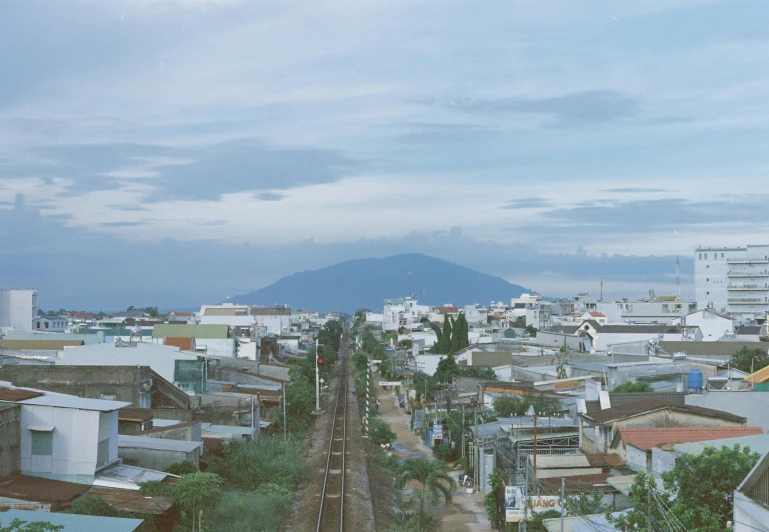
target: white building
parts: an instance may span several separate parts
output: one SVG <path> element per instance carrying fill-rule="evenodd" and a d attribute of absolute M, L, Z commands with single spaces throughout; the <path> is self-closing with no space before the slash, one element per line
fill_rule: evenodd
<path fill-rule="evenodd" d="M 186 382 L 178 375 L 187 361 L 186 365 L 198 363 L 201 371 L 206 371 L 206 365 L 202 356 L 191 352 L 182 351 L 177 347 L 163 345 L 151 342 L 137 342 L 130 344 L 121 342 L 120 346 L 113 343 L 94 344 L 75 347 L 66 347 L 58 355 L 54 365 L 103 366 L 147 366 L 165 379 L 183 389 L 188 388 Z M 207 380 L 205 376 L 201 376 L 203 380 Z"/>
<path fill-rule="evenodd" d="M 253 307 L 246 305 L 237 305 L 228 303 L 221 305 L 202 305 L 197 320 L 199 324 L 211 325 L 216 324 L 222 324 L 234 327 L 248 327 L 255 326 L 260 328 L 262 334 L 280 335 L 290 331 L 291 321 L 291 310 L 287 307 Z"/>
<path fill-rule="evenodd" d="M 488 325 L 488 309 L 484 308 L 477 304 L 472 305 L 465 305 L 463 311 L 467 321 L 470 326 L 477 325 L 481 325 L 483 326 Z"/>
<path fill-rule="evenodd" d="M 70 321 L 66 318 L 61 316 L 41 316 L 34 319 L 33 324 L 33 331 L 38 332 L 59 332 L 61 333 L 66 332 Z"/>
<path fill-rule="evenodd" d="M 697 307 L 697 303 L 685 301 L 675 296 L 654 296 L 652 292 L 649 298 L 635 301 L 628 300 L 597 302 L 594 308 L 608 318 L 608 323 L 669 324 L 685 315 L 695 311 Z"/>
<path fill-rule="evenodd" d="M 8 383 L 0 383 L 0 400 L 21 405 L 20 420 L 20 468 L 22 473 L 34 475 L 77 475 L 94 476 L 99 469 L 118 461 L 118 410 L 132 403 L 82 398 L 74 396 L 25 388 L 14 388 Z"/>
<path fill-rule="evenodd" d="M 716 341 L 728 334 L 734 334 L 735 330 L 734 321 L 729 317 L 718 313 L 711 309 L 706 308 L 689 314 L 683 318 L 672 323 L 675 325 L 681 323 L 689 327 L 698 327 L 702 333 L 702 341 Z"/>
<path fill-rule="evenodd" d="M 698 308 L 711 308 L 717 312 L 728 314 L 739 323 L 749 323 L 759 319 L 763 319 L 769 310 L 769 245 L 749 245 L 745 247 L 716 248 L 698 247 L 695 251 L 695 292 Z"/>
<path fill-rule="evenodd" d="M 37 290 L 0 289 L 0 328 L 11 328 L 30 332 L 33 328 L 33 321 L 37 314 Z"/>

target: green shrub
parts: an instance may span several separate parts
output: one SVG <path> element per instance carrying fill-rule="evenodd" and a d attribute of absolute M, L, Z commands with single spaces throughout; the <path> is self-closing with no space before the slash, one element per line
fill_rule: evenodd
<path fill-rule="evenodd" d="M 181 476 L 187 474 L 198 472 L 198 468 L 189 460 L 184 461 L 172 464 L 167 468 L 167 472 L 171 474 Z"/>
<path fill-rule="evenodd" d="M 240 491 L 229 492 L 207 513 L 205 522 L 207 529 L 213 532 L 226 532 L 277 531 L 282 521 L 291 514 L 292 506 L 292 497 L 291 492 L 274 484 L 267 483 L 262 485 L 255 491 L 248 492 Z"/>
<path fill-rule="evenodd" d="M 396 436 L 387 423 L 378 418 L 374 417 L 370 421 L 370 438 L 372 442 L 377 445 L 389 445 L 395 440 Z"/>
<path fill-rule="evenodd" d="M 226 445 L 223 451 L 223 456 L 221 460 L 212 460 L 209 464 L 207 471 L 220 475 L 235 487 L 244 490 L 254 490 L 264 483 L 273 483 L 288 489 L 295 489 L 303 482 L 304 462 L 302 455 L 303 447 L 300 443 L 291 440 L 286 441 L 281 437 L 274 436 L 246 442 L 233 442 Z"/>

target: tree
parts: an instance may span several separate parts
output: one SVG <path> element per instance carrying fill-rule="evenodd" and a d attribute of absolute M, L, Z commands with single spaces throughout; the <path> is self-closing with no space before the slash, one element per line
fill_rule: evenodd
<path fill-rule="evenodd" d="M 494 468 L 488 478 L 489 485 L 490 489 L 484 498 L 484 504 L 488 518 L 493 529 L 504 530 L 506 521 L 505 498 L 505 490 L 506 480 L 503 471 L 498 468 Z"/>
<path fill-rule="evenodd" d="M 374 417 L 371 421 L 370 437 L 372 442 L 377 445 L 389 445 L 395 440 L 396 434 L 391 429 L 389 425 L 381 419 Z"/>
<path fill-rule="evenodd" d="M 112 517 L 120 517 L 120 511 L 99 497 L 91 495 L 87 495 L 74 501 L 66 513 L 97 516 Z"/>
<path fill-rule="evenodd" d="M 559 401 L 553 397 L 527 395 L 521 398 L 513 397 L 503 397 L 497 398 L 494 402 L 494 410 L 498 413 L 500 417 L 518 417 L 526 415 L 531 407 L 538 416 L 558 416 L 562 410 Z"/>
<path fill-rule="evenodd" d="M 527 325 L 524 329 L 524 334 L 534 339 L 537 335 L 537 329 L 532 325 Z"/>
<path fill-rule="evenodd" d="M 183 516 L 189 518 L 191 515 L 192 530 L 202 529 L 202 514 L 204 509 L 213 507 L 223 496 L 223 492 L 221 488 L 222 478 L 216 474 L 199 472 L 186 475 L 181 478 L 174 491 L 174 502 L 179 506 Z"/>
<path fill-rule="evenodd" d="M 431 347 L 431 352 L 441 354 L 446 354 L 450 352 L 451 346 L 452 325 L 448 314 L 444 314 L 444 320 L 442 328 L 437 327 L 435 324 L 431 323 L 430 326 L 436 332 L 437 342 Z"/>
<path fill-rule="evenodd" d="M 413 480 L 418 482 L 421 486 L 420 493 L 420 515 L 424 515 L 424 502 L 428 496 L 432 502 L 437 501 L 442 495 L 448 503 L 451 501 L 452 493 L 456 483 L 449 473 L 449 467 L 445 462 L 439 461 L 430 461 L 424 458 L 409 458 L 404 461 L 400 481 L 401 485 L 405 485 L 409 481 Z"/>
<path fill-rule="evenodd" d="M 460 368 L 453 355 L 450 354 L 438 362 L 436 371 L 434 377 L 436 383 L 447 383 L 453 382 L 453 376 L 460 374 Z"/>
<path fill-rule="evenodd" d="M 653 390 L 651 386 L 648 382 L 642 381 L 637 382 L 627 382 L 612 389 L 612 393 L 622 393 L 645 392 L 652 392 Z"/>
<path fill-rule="evenodd" d="M 686 529 L 702 532 L 719 532 L 724 530 L 733 513 L 733 492 L 758 461 L 759 455 L 736 444 L 732 449 L 724 446 L 719 450 L 709 446 L 699 455 L 683 454 L 677 458 L 673 470 L 662 474 L 666 493 L 657 491 L 654 479 L 644 474 L 639 474 L 633 484 L 629 499 L 633 509 L 625 515 L 613 520 L 617 526 L 645 528 L 647 509 L 651 512 L 653 523 L 662 523 L 670 515 L 674 515 Z M 652 493 L 652 508 L 646 508 L 650 489 Z"/>
<path fill-rule="evenodd" d="M 729 361 L 729 366 L 748 373 L 752 373 L 761 369 L 769 365 L 769 355 L 766 348 L 756 348 L 750 349 L 743 346 L 740 350 L 733 354 Z"/>
<path fill-rule="evenodd" d="M 46 521 L 36 521 L 32 522 L 24 521 L 16 518 L 11 521 L 9 525 L 0 527 L 0 532 L 56 532 L 64 529 L 64 525 L 54 525 Z"/>

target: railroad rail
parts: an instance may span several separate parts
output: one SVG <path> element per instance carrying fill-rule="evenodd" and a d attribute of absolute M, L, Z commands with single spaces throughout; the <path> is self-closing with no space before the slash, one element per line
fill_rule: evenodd
<path fill-rule="evenodd" d="M 345 329 L 343 337 L 339 360 L 340 369 L 333 417 L 331 425 L 328 450 L 324 480 L 319 506 L 316 532 L 344 531 L 344 514 L 346 463 L 348 386 L 347 360 L 349 355 L 349 349 L 344 347 L 348 343 L 349 331 Z"/>

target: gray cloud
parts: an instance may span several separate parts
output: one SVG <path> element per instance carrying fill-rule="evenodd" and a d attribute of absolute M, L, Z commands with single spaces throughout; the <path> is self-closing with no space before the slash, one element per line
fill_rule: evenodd
<path fill-rule="evenodd" d="M 541 114 L 554 117 L 559 124 L 595 124 L 633 116 L 639 106 L 634 98 L 621 92 L 604 90 L 578 92 L 557 97 L 543 98 L 528 97 L 491 99 L 467 99 L 423 98 L 416 101 L 420 103 L 442 107 L 462 112 L 477 113 Z"/>
<path fill-rule="evenodd" d="M 26 169 L 28 174 L 38 176 L 43 179 L 68 178 L 74 182 L 65 193 L 75 195 L 92 190 L 117 190 L 128 180 L 149 184 L 159 190 L 148 201 L 218 199 L 222 194 L 266 190 L 285 190 L 306 185 L 336 181 L 361 165 L 360 161 L 351 158 L 339 151 L 310 148 L 277 148 L 255 140 L 242 140 L 194 148 L 177 148 L 159 145 L 127 143 L 117 144 L 73 144 L 38 148 L 39 159 L 52 162 L 29 164 Z M 151 172 L 150 176 L 133 178 L 120 175 L 132 172 L 144 173 Z"/>
<path fill-rule="evenodd" d="M 600 192 L 615 193 L 641 193 L 664 192 L 668 192 L 668 189 L 657 188 L 637 187 L 625 187 L 623 188 L 617 188 L 601 189 Z"/>
<path fill-rule="evenodd" d="M 143 222 L 135 222 L 117 221 L 115 222 L 103 222 L 98 224 L 99 226 L 106 227 L 133 227 L 143 225 Z"/>
<path fill-rule="evenodd" d="M 507 203 L 499 208 L 503 209 L 514 210 L 522 209 L 551 207 L 552 203 L 550 200 L 542 197 L 528 197 L 508 201 Z"/>
<path fill-rule="evenodd" d="M 766 206 L 769 196 L 758 195 L 756 196 L 727 199 L 720 201 L 692 201 L 682 198 L 624 201 L 610 200 L 591 204 L 551 210 L 542 213 L 551 223 L 535 224 L 522 229 L 551 234 L 556 226 L 560 235 L 583 233 L 587 231 L 599 231 L 601 235 L 611 234 L 631 234 L 678 230 L 707 225 L 726 225 L 739 223 L 752 224 L 766 224 Z"/>
<path fill-rule="evenodd" d="M 488 127 L 475 124 L 456 124 L 442 123 L 417 122 L 396 125 L 399 129 L 405 127 L 407 131 L 395 137 L 399 142 L 409 143 L 424 144 L 454 142 L 463 142 L 476 141 L 489 138 L 497 135 L 500 133 Z"/>
<path fill-rule="evenodd" d="M 260 192 L 255 194 L 255 198 L 262 201 L 280 201 L 288 196 L 284 194 L 277 193 L 271 192 Z"/>

